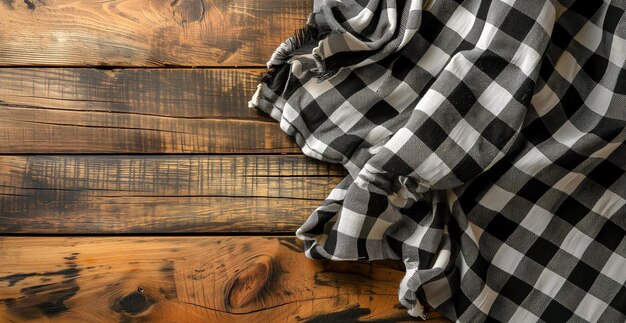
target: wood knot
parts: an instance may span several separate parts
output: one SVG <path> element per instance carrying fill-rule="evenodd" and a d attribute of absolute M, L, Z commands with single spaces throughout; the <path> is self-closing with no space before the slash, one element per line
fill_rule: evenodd
<path fill-rule="evenodd" d="M 198 22 L 202 20 L 205 14 L 205 9 L 206 11 L 204 0 L 173 0 L 170 4 L 172 8 L 174 18 L 178 23 L 182 25 L 193 22 Z"/>
<path fill-rule="evenodd" d="M 118 299 L 113 306 L 113 310 L 119 313 L 134 315 L 137 315 L 142 313 L 149 309 L 156 301 L 144 294 L 144 289 L 141 285 L 136 291 Z"/>
<path fill-rule="evenodd" d="M 272 258 L 268 256 L 259 256 L 254 259 L 255 263 L 242 270 L 231 282 L 226 290 L 226 308 L 240 308 L 245 306 L 257 298 L 260 293 L 268 283 L 273 271 Z"/>

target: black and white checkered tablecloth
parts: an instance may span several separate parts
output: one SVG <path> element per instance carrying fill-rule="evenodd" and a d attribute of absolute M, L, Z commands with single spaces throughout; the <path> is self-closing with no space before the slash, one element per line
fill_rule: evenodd
<path fill-rule="evenodd" d="M 307 26 L 279 46 L 268 63 L 270 70 L 249 104 L 279 120 L 281 128 L 293 137 L 307 156 L 344 165 L 349 174 L 295 234 L 304 241 L 307 257 L 341 260 L 401 259 L 407 267 L 399 289 L 399 300 L 415 317 L 424 315 L 420 301 L 426 302 L 449 318 L 463 322 L 487 321 L 534 322 L 622 322 L 626 321 L 626 67 L 626 2 L 622 1 L 452 0 L 317 0 Z"/>

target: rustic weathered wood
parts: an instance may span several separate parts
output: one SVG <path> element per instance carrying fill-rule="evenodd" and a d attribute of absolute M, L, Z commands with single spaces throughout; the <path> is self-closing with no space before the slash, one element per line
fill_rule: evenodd
<path fill-rule="evenodd" d="M 293 139 L 284 133 L 273 119 L 247 107 L 247 102 L 253 94 L 260 79 L 261 70 L 201 69 L 100 70 L 90 69 L 11 69 L 0 69 L 0 153 L 223 153 L 300 153 Z"/>
<path fill-rule="evenodd" d="M 247 108 L 247 103 L 253 95 L 266 69 L 134 69 L 113 69 L 109 70 L 89 68 L 1 68 L 0 73 L 0 103 L 4 106 L 39 108 L 45 110 L 109 112 L 119 114 L 132 114 L 150 116 L 199 119 L 206 118 L 220 118 L 269 121 L 273 119 L 256 110 Z"/>
<path fill-rule="evenodd" d="M 166 65 L 189 66 L 232 66 L 263 65 L 280 42 L 287 38 L 298 28 L 303 27 L 312 8 L 312 0 L 138 0 L 134 1 L 116 0 L 109 1 L 73 0 L 28 0 L 24 1 L 2 0 L 0 6 L 0 64 L 5 66 L 18 65 L 78 66 L 95 65 L 122 66 L 161 66 Z"/>
<path fill-rule="evenodd" d="M 343 177 L 345 173 L 340 167 L 297 155 L 181 156 L 94 156 L 73 155 L 69 156 L 0 156 L 0 233 L 111 233 L 225 232 L 294 232 Z"/>
<path fill-rule="evenodd" d="M 295 153 L 299 151 L 293 140 L 280 130 L 277 123 L 229 119 L 190 119 L 83 111 L 42 110 L 25 107 L 18 108 L 3 106 L 0 110 L 0 153 L 6 154 L 19 153 Z"/>
<path fill-rule="evenodd" d="M 126 237 L 22 238 L 0 238 L 0 321 L 40 321 L 125 322 L 133 320 L 171 322 L 286 322 L 290 321 L 311 322 L 396 322 L 413 320 L 398 303 L 397 287 L 403 274 L 401 262 L 379 261 L 371 263 L 317 261 L 308 259 L 303 255 L 300 242 L 293 238 L 273 237 Z M 434 322 L 444 322 L 437 313 L 430 312 Z"/>

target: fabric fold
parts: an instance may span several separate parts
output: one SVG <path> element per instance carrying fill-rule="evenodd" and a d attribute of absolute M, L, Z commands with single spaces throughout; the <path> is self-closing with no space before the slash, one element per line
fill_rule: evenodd
<path fill-rule="evenodd" d="M 268 72 L 248 105 L 272 116 L 308 156 L 331 163 L 341 163 L 349 174 L 295 233 L 304 243 L 306 257 L 317 259 L 350 260 L 398 259 L 404 262 L 407 271 L 399 286 L 399 300 L 412 316 L 423 317 L 423 301 L 455 321 L 553 321 L 556 314 L 581 321 L 623 321 L 626 317 L 626 277 L 615 268 L 626 265 L 626 165 L 625 130 L 626 38 L 625 5 L 604 2 L 591 4 L 578 1 L 404 1 L 386 0 L 354 1 L 318 0 L 306 26 L 280 45 L 268 61 Z M 581 270 L 609 292 L 598 292 L 596 285 L 588 283 Z"/>

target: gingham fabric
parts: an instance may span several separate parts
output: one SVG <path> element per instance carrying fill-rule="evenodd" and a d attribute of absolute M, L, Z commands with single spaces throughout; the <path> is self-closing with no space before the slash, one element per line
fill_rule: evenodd
<path fill-rule="evenodd" d="M 411 315 L 423 317 L 422 301 L 451 319 L 462 322 L 497 321 L 520 322 L 626 322 L 626 62 L 626 1 L 573 1 L 501 0 L 488 1 L 416 0 L 316 0 L 308 25 L 278 47 L 268 63 L 269 71 L 249 105 L 273 116 L 309 157 L 344 165 L 349 174 L 295 233 L 304 242 L 306 257 L 339 260 L 399 259 L 405 263 L 406 274 L 399 287 L 399 299 Z"/>

